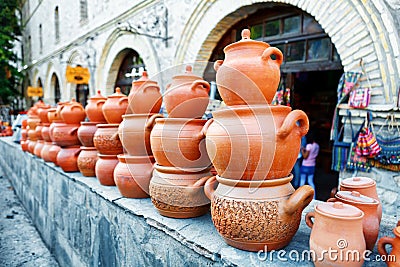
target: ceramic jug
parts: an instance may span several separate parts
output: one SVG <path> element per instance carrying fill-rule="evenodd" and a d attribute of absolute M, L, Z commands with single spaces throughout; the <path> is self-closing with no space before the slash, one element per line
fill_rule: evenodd
<path fill-rule="evenodd" d="M 392 230 L 395 236 L 394 238 L 385 236 L 379 239 L 377 246 L 379 254 L 385 257 L 387 266 L 392 267 L 399 267 L 400 265 L 400 226 L 398 226 Z M 389 254 L 387 248 L 386 250 L 386 245 L 391 245 L 392 249 L 390 253 Z"/>
<path fill-rule="evenodd" d="M 85 120 L 86 116 L 85 110 L 82 105 L 78 102 L 76 102 L 74 98 L 71 101 L 64 104 L 61 108 L 60 114 L 62 119 L 65 123 L 70 124 L 79 124 L 80 122 Z"/>
<path fill-rule="evenodd" d="M 129 104 L 128 113 L 138 114 L 157 113 L 159 112 L 162 104 L 162 96 L 160 92 L 160 89 L 156 82 L 149 79 L 148 76 L 147 71 L 143 71 L 141 78 L 132 82 L 132 87 L 128 96 Z"/>
<path fill-rule="evenodd" d="M 101 95 L 100 90 L 98 90 L 96 95 L 93 96 L 89 98 L 88 102 L 85 108 L 86 113 L 89 120 L 89 121 L 93 122 L 102 123 L 106 123 L 106 120 L 103 114 L 102 107 L 105 102 L 107 98 Z"/>
<path fill-rule="evenodd" d="M 106 101 L 103 105 L 102 108 L 103 114 L 108 124 L 117 124 L 121 123 L 122 119 L 122 115 L 126 113 L 128 105 L 128 98 L 125 94 L 121 93 L 121 89 L 117 87 L 114 94 L 108 96 Z"/>
<path fill-rule="evenodd" d="M 49 105 L 43 105 L 39 107 L 37 111 L 38 113 L 38 115 L 40 119 L 41 123 L 49 123 L 48 116 L 47 116 L 49 109 L 50 111 L 51 106 Z"/>

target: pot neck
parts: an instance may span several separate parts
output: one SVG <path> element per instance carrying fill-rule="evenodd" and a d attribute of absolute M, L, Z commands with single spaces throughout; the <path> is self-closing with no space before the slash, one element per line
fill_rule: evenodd
<path fill-rule="evenodd" d="M 237 180 L 229 179 L 218 176 L 216 176 L 217 181 L 220 183 L 228 186 L 239 187 L 255 188 L 266 187 L 278 186 L 287 184 L 293 179 L 293 175 L 291 173 L 289 176 L 282 178 L 270 180 L 252 181 Z"/>

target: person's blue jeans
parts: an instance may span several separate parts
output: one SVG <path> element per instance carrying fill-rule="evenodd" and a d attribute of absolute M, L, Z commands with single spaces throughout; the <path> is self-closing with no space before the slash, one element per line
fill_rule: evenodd
<path fill-rule="evenodd" d="M 295 188 L 299 187 L 300 179 L 300 171 L 302 162 L 302 158 L 298 158 L 293 168 L 293 177 L 292 184 Z"/>
<path fill-rule="evenodd" d="M 314 179 L 315 167 L 316 166 L 301 166 L 300 173 L 300 182 L 299 186 L 301 186 L 305 184 L 307 179 L 307 184 L 310 185 L 315 191 L 315 187 L 313 179 Z M 314 197 L 315 199 L 315 194 Z"/>

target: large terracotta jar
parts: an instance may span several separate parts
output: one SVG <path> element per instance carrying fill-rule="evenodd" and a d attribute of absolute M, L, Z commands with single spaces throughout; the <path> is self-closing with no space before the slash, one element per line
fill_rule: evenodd
<path fill-rule="evenodd" d="M 86 116 L 85 110 L 81 104 L 73 99 L 69 102 L 65 103 L 61 109 L 60 114 L 62 119 L 65 123 L 70 124 L 79 124 L 80 122 L 85 120 Z"/>
<path fill-rule="evenodd" d="M 55 123 L 53 121 L 54 127 L 52 133 L 53 141 L 59 146 L 63 147 L 70 146 L 81 145 L 77 135 L 77 131 L 78 131 L 80 125 L 78 124 Z"/>
<path fill-rule="evenodd" d="M 229 107 L 213 112 L 214 118 L 205 125 L 203 131 L 206 135 L 206 142 L 207 152 L 219 176 L 229 179 L 256 180 L 273 179 L 285 177 L 289 175 L 297 159 L 298 154 L 300 150 L 301 138 L 307 133 L 309 125 L 307 116 L 302 110 L 297 110 L 291 111 L 291 107 L 281 106 L 253 105 L 255 106 L 241 106 Z"/>
<path fill-rule="evenodd" d="M 276 250 L 285 247 L 291 240 L 297 231 L 301 220 L 302 211 L 313 199 L 314 191 L 310 186 L 306 185 L 295 190 L 292 186 L 290 182 L 293 176 L 273 180 L 257 181 L 236 181 L 217 176 L 208 180 L 204 188 L 207 196 L 211 201 L 211 214 L 214 225 L 219 233 L 229 245 L 241 249 L 250 251 L 269 250 Z"/>
<path fill-rule="evenodd" d="M 106 123 L 106 120 L 103 114 L 102 107 L 105 102 L 107 98 L 101 95 L 100 90 L 98 90 L 96 95 L 95 95 L 90 98 L 89 97 L 88 103 L 85 108 L 86 114 L 89 120 L 89 121 L 99 123 Z"/>
<path fill-rule="evenodd" d="M 43 148 L 42 148 L 40 156 L 43 160 L 47 162 L 51 162 L 51 160 L 49 152 L 52 146 L 52 142 L 45 141 L 44 144 Z"/>
<path fill-rule="evenodd" d="M 214 65 L 216 72 L 216 81 L 219 92 L 223 100 L 228 106 L 235 105 L 243 105 L 266 104 L 271 102 L 277 90 L 280 79 L 280 66 L 283 61 L 283 57 L 282 53 L 278 48 L 270 47 L 267 43 L 260 41 L 255 41 L 250 39 L 250 31 L 246 29 L 242 31 L 242 40 L 229 45 L 224 48 L 225 60 L 217 60 Z M 273 54 L 275 59 L 270 58 Z"/>
<path fill-rule="evenodd" d="M 315 208 L 315 211 L 307 213 L 306 218 L 307 225 L 312 228 L 309 242 L 310 246 L 310 250 L 315 252 L 315 255 L 327 255 L 324 257 L 318 256 L 318 260 L 314 261 L 315 267 L 336 266 L 362 266 L 364 261 L 364 254 L 366 247 L 363 232 L 362 220 L 365 215 L 361 210 L 351 205 L 340 202 L 319 203 Z M 331 259 L 325 251 L 331 251 L 334 250 L 339 251 L 344 257 L 338 257 L 338 253 L 334 254 Z M 359 258 L 347 256 L 353 251 L 359 253 Z"/>
<path fill-rule="evenodd" d="M 204 193 L 204 183 L 211 177 L 210 168 L 186 168 L 166 167 L 156 164 L 153 173 L 153 175 L 150 181 L 149 192 L 153 204 L 161 215 L 174 218 L 186 218 L 197 217 L 203 215 L 209 211 L 210 203 Z"/>
<path fill-rule="evenodd" d="M 366 177 L 351 177 L 353 178 L 348 178 L 344 179 L 340 182 L 339 189 L 339 190 L 344 191 L 356 191 L 365 196 L 367 196 L 375 199 L 379 201 L 378 210 L 378 214 L 379 222 L 381 221 L 382 213 L 382 205 L 378 196 L 377 190 L 376 187 L 376 183 L 373 179 Z"/>
<path fill-rule="evenodd" d="M 205 136 L 201 132 L 206 120 L 198 119 L 162 118 L 160 119 L 156 119 L 156 124 L 151 133 L 151 148 L 157 163 L 162 166 L 180 167 L 187 168 L 194 168 L 209 167 L 211 163 L 206 150 Z"/>
<path fill-rule="evenodd" d="M 132 87 L 128 96 L 129 102 L 128 113 L 139 114 L 158 113 L 161 107 L 162 103 L 162 96 L 160 92 L 160 89 L 156 82 L 149 79 L 146 71 L 144 71 L 141 78 L 132 82 Z"/>
<path fill-rule="evenodd" d="M 49 136 L 51 140 L 52 141 L 54 142 L 53 132 L 55 127 L 58 125 L 60 125 L 60 126 L 65 124 L 63 120 L 53 120 L 49 127 Z"/>
<path fill-rule="evenodd" d="M 119 124 L 98 124 L 97 129 L 94 135 L 93 140 L 94 145 L 100 154 L 109 155 L 117 155 L 123 153 L 123 148 L 118 134 L 118 130 Z"/>
<path fill-rule="evenodd" d="M 362 195 L 356 191 L 338 191 L 335 196 L 335 198 L 328 199 L 328 202 L 333 202 L 338 201 L 354 206 L 358 208 L 364 212 L 363 225 L 363 232 L 366 244 L 366 248 L 371 251 L 372 251 L 375 245 L 379 232 L 379 228 L 380 224 L 378 214 L 378 209 L 379 201 L 375 199 Z"/>
<path fill-rule="evenodd" d="M 41 135 L 44 141 L 46 142 L 50 142 L 51 140 L 49 130 L 50 123 L 42 123 Z"/>
<path fill-rule="evenodd" d="M 44 141 L 42 140 L 38 140 L 34 148 L 33 154 L 40 158 L 41 156 L 41 152 L 44 146 Z"/>
<path fill-rule="evenodd" d="M 122 93 L 121 92 L 120 88 L 116 88 L 115 93 L 109 96 L 108 96 L 106 101 L 102 107 L 103 114 L 106 120 L 109 124 L 117 124 L 121 123 L 122 119 L 122 114 L 123 116 L 126 112 L 128 107 L 128 97 Z"/>
<path fill-rule="evenodd" d="M 400 265 L 400 226 L 398 226 L 392 230 L 395 236 L 394 238 L 385 236 L 379 239 L 377 246 L 379 254 L 386 259 L 386 263 L 388 267 L 399 267 Z M 390 253 L 389 254 L 387 248 L 386 250 L 386 245 L 391 245 L 392 249 Z"/>
<path fill-rule="evenodd" d="M 77 159 L 77 163 L 79 171 L 80 171 L 83 176 L 92 177 L 96 176 L 95 175 L 95 167 L 97 160 L 98 156 L 97 155 L 97 151 L 95 147 L 85 147 L 81 146 L 81 151 Z"/>
<path fill-rule="evenodd" d="M 123 115 L 123 120 L 119 126 L 118 131 L 120 141 L 121 140 L 123 147 L 129 155 L 136 156 L 144 156 L 152 154 L 150 143 L 150 135 L 152 130 L 155 123 L 155 118 L 162 118 L 162 114 L 157 113 L 153 114 L 147 113 L 149 114 L 133 114 Z"/>
<path fill-rule="evenodd" d="M 38 108 L 38 115 L 40 119 L 41 123 L 49 123 L 48 116 L 48 111 L 50 110 L 51 106 L 49 105 L 43 105 Z"/>
<path fill-rule="evenodd" d="M 118 155 L 119 162 L 114 170 L 114 180 L 116 185 L 122 196 L 129 198 L 146 198 L 150 196 L 148 194 L 149 190 L 149 185 L 153 170 L 153 166 L 155 161 L 153 156 L 131 156 L 124 154 Z"/>
<path fill-rule="evenodd" d="M 57 159 L 56 160 L 58 165 L 62 168 L 64 172 L 75 172 L 79 171 L 78 164 L 77 166 L 77 161 L 79 154 L 81 150 L 80 146 L 69 146 L 71 147 L 67 147 L 61 148 L 61 149 L 57 155 Z"/>
<path fill-rule="evenodd" d="M 188 65 L 184 74 L 174 76 L 172 82 L 168 85 L 163 97 L 166 109 L 170 118 L 201 118 L 203 115 L 209 103 L 209 96 L 210 84 L 202 79 L 202 77 L 192 74 L 192 67 Z"/>
<path fill-rule="evenodd" d="M 54 163 L 57 167 L 58 165 L 57 160 L 57 156 L 61 149 L 61 147 L 57 145 L 53 142 L 51 147 L 49 149 L 48 156 L 50 161 Z"/>
<path fill-rule="evenodd" d="M 96 163 L 95 170 L 95 174 L 101 185 L 110 186 L 115 186 L 114 175 L 114 170 L 117 165 L 119 161 L 117 157 L 117 155 L 108 155 L 98 154 L 98 159 Z"/>
<path fill-rule="evenodd" d="M 77 132 L 78 138 L 83 146 L 88 147 L 94 147 L 93 137 L 97 129 L 97 122 L 81 122 L 81 126 L 79 128 Z"/>

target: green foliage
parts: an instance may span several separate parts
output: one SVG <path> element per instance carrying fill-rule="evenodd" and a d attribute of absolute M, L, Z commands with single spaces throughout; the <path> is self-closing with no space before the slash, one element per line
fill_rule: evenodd
<path fill-rule="evenodd" d="M 20 0 L 1 0 L 0 3 L 0 104 L 8 104 L 13 98 L 19 94 L 17 88 L 21 75 L 16 69 L 17 57 L 13 50 L 16 42 L 21 34 L 21 28 L 19 20 L 16 13 L 20 5 Z"/>

